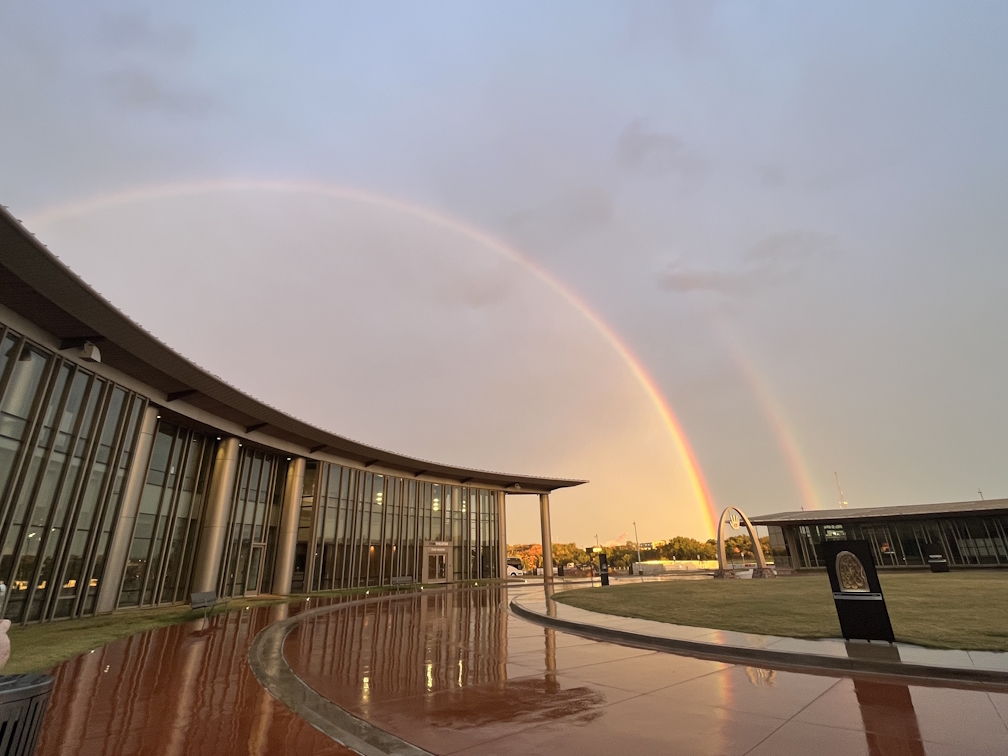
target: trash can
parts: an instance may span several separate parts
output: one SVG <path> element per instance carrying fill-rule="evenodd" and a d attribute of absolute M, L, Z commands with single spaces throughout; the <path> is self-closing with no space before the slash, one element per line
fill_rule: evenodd
<path fill-rule="evenodd" d="M 0 756 L 31 756 L 34 752 L 48 703 L 54 679 L 48 675 L 37 673 L 0 676 Z"/>

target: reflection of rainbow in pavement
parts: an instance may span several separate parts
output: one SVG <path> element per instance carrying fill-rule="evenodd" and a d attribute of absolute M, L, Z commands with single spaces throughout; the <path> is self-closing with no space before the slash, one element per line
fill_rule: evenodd
<path fill-rule="evenodd" d="M 247 181 L 202 181 L 151 186 L 112 193 L 52 207 L 32 216 L 28 222 L 31 227 L 71 216 L 131 202 L 212 192 L 233 191 L 262 191 L 310 194 L 363 203 L 395 210 L 464 236 L 509 259 L 535 275 L 583 315 L 619 355 L 657 410 L 685 468 L 694 497 L 703 514 L 703 520 L 710 536 L 716 532 L 717 512 L 706 482 L 695 455 L 673 410 L 641 362 L 608 324 L 568 287 L 547 270 L 514 248 L 463 222 L 427 208 L 359 189 L 311 182 Z"/>

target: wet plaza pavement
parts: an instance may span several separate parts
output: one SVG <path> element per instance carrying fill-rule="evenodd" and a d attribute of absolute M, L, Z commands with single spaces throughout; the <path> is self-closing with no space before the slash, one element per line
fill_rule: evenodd
<path fill-rule="evenodd" d="M 303 682 L 350 713 L 432 753 L 529 754 L 659 753 L 706 754 L 1008 754 L 1008 693 L 909 685 L 876 679 L 802 674 L 724 663 L 594 641 L 535 625 L 507 613 L 508 590 L 487 588 L 417 594 L 368 603 L 353 603 L 306 616 L 285 638 L 283 656 Z M 266 693 L 248 667 L 247 653 L 255 633 L 305 604 L 238 611 L 214 618 L 203 630 L 201 621 L 139 634 L 60 665 L 38 754 L 274 754 L 349 753 Z"/>

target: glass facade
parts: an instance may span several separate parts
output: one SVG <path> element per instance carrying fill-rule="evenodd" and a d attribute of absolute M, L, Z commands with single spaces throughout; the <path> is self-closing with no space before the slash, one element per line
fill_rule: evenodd
<path fill-rule="evenodd" d="M 955 517 L 874 519 L 870 521 L 854 521 L 768 526 L 771 545 L 777 565 L 798 568 L 825 568 L 821 545 L 826 540 L 864 540 L 870 543 L 876 567 L 926 567 L 923 547 L 927 544 L 941 544 L 951 566 L 970 567 L 1008 565 L 1008 514 L 992 513 Z"/>
<path fill-rule="evenodd" d="M 148 408 L 149 399 L 109 378 L 108 370 L 68 359 L 0 323 L 0 578 L 8 589 L 0 600 L 0 616 L 22 623 L 94 615 L 101 591 L 102 611 L 188 602 L 197 577 L 201 540 L 221 445 L 217 430 L 165 410 L 166 420 Z M 500 545 L 496 490 L 431 482 L 307 459 L 294 554 L 292 591 L 299 592 L 388 585 L 397 579 L 425 580 L 425 541 L 438 542 L 442 561 L 436 578 L 456 581 L 499 578 Z M 227 463 L 235 475 L 232 489 L 212 504 L 217 522 L 226 522 L 216 581 L 217 595 L 230 597 L 272 592 L 289 457 L 246 442 Z M 145 415 L 147 419 L 143 458 L 133 459 Z M 106 568 L 106 558 L 114 542 L 117 563 Z M 120 523 L 130 523 L 131 532 L 115 532 Z"/>
<path fill-rule="evenodd" d="M 8 587 L 2 606 L 3 617 L 19 622 L 92 615 L 104 572 L 106 553 L 119 512 L 120 501 L 140 420 L 146 402 L 143 397 L 27 340 L 5 326 L 0 326 L 0 561 L 0 578 Z"/>
<path fill-rule="evenodd" d="M 159 420 L 156 430 L 149 459 L 143 461 L 147 466 L 119 600 L 119 606 L 168 604 L 188 599 L 188 591 L 203 509 L 203 501 L 209 480 L 217 444 L 213 438 Z"/>
<path fill-rule="evenodd" d="M 246 596 L 270 591 L 272 577 L 272 569 L 282 506 L 282 499 L 287 463 L 275 455 L 263 450 L 243 446 L 239 461 L 235 487 L 232 498 L 227 531 L 229 535 L 221 562 L 221 571 L 218 596 Z"/>
<path fill-rule="evenodd" d="M 292 591 L 324 590 L 390 584 L 395 577 L 422 580 L 423 541 L 448 541 L 452 543 L 454 580 L 462 580 L 499 577 L 500 551 L 496 491 L 447 485 L 385 475 L 333 464 L 309 463 L 305 473 Z"/>

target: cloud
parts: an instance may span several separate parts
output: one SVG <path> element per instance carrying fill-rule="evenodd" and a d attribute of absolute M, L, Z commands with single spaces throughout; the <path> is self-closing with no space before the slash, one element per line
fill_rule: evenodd
<path fill-rule="evenodd" d="M 765 237 L 744 255 L 739 266 L 733 269 L 708 269 L 685 266 L 680 262 L 675 262 L 659 273 L 657 279 L 659 287 L 672 292 L 712 292 L 736 296 L 749 294 L 799 274 L 811 264 L 831 258 L 837 252 L 834 238 L 817 232 L 803 231 L 790 231 L 771 234 Z"/>
<path fill-rule="evenodd" d="M 516 231 L 550 239 L 566 238 L 599 228 L 609 223 L 613 215 L 613 201 L 611 196 L 606 190 L 596 187 L 585 187 L 569 193 L 553 201 L 538 207 L 516 212 L 507 219 L 507 224 Z"/>
<path fill-rule="evenodd" d="M 764 263 L 776 266 L 782 266 L 798 264 L 812 259 L 830 257 L 836 253 L 836 242 L 834 237 L 811 231 L 791 231 L 771 234 L 765 237 L 748 253 L 747 258 L 758 263 Z"/>
<path fill-rule="evenodd" d="M 696 156 L 687 149 L 684 142 L 672 134 L 647 130 L 643 120 L 639 119 L 630 123 L 623 131 L 618 141 L 617 156 L 624 167 L 652 176 L 661 176 L 673 174 L 679 174 L 691 177 L 701 175 L 708 170 L 708 162 Z"/>
<path fill-rule="evenodd" d="M 99 39 L 109 47 L 119 50 L 138 50 L 173 55 L 184 55 L 192 50 L 196 43 L 196 35 L 192 28 L 183 25 L 155 26 L 151 21 L 149 13 L 145 11 L 133 11 L 103 18 L 99 27 Z"/>
<path fill-rule="evenodd" d="M 115 72 L 105 77 L 104 84 L 113 102 L 126 109 L 137 110 L 159 111 L 166 114 L 199 117 L 206 115 L 212 108 L 212 100 L 208 95 L 198 92 L 173 89 L 164 85 L 155 76 L 141 69 L 131 68 Z"/>

